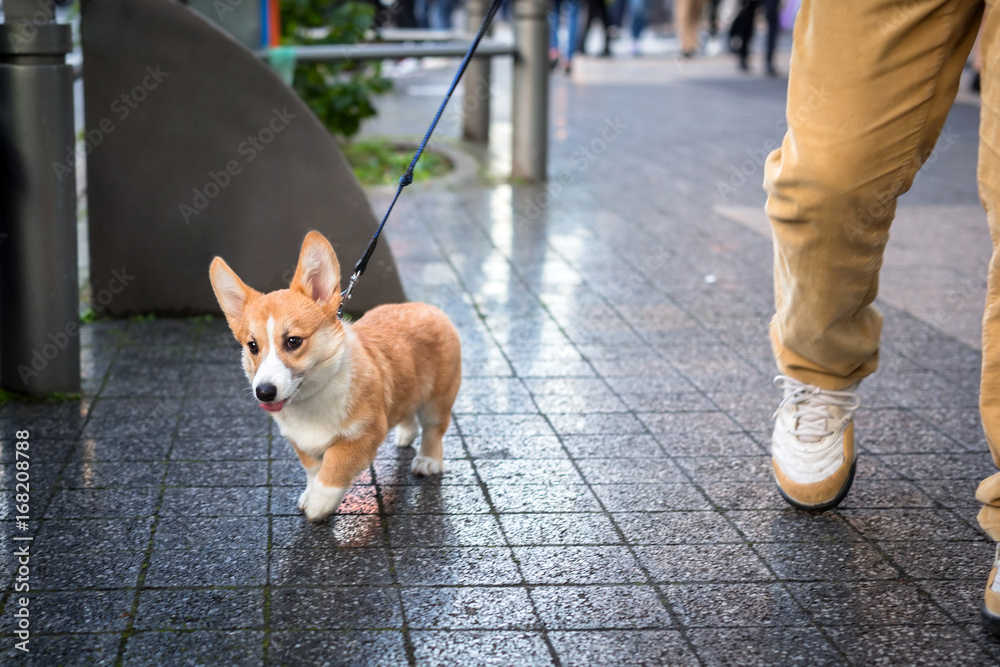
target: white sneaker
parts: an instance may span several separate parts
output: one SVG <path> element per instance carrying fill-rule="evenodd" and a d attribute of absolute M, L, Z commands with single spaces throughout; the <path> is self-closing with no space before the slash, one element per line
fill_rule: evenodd
<path fill-rule="evenodd" d="M 772 459 L 775 478 L 782 496 L 792 505 L 800 509 L 820 511 L 832 508 L 840 503 L 849 491 L 855 472 L 855 453 L 853 427 L 853 417 L 861 402 L 855 391 L 857 384 L 841 391 L 825 390 L 813 385 L 806 384 L 784 375 L 775 377 L 775 384 L 783 391 L 783 397 L 773 417 L 775 424 L 772 439 Z"/>
<path fill-rule="evenodd" d="M 1000 637 L 1000 580 L 997 576 L 998 568 L 1000 568 L 1000 544 L 997 544 L 993 565 L 989 573 L 983 601 L 981 608 L 981 616 L 983 624 L 986 630 L 995 636 Z"/>

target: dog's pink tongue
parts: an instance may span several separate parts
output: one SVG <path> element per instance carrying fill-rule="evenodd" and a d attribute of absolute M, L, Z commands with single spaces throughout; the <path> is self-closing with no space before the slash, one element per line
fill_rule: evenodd
<path fill-rule="evenodd" d="M 272 412 L 276 412 L 280 411 L 283 407 L 284 401 L 280 401 L 273 403 L 261 403 L 260 405 L 265 411 Z"/>

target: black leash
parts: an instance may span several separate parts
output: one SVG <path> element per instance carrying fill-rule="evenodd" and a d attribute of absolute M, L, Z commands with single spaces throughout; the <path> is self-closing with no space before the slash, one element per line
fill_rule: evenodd
<path fill-rule="evenodd" d="M 413 182 L 413 171 L 444 110 L 482 39 L 489 27 L 503 0 L 492 0 L 491 4 L 478 31 L 453 80 L 450 87 L 424 137 L 410 163 L 407 170 L 400 178 L 397 190 L 380 224 L 370 242 L 364 254 L 357 262 L 353 273 L 346 288 L 341 294 L 341 302 L 338 311 L 338 318 L 342 318 L 344 304 L 350 300 L 354 286 L 364 272 L 377 244 L 378 239 L 389 216 L 404 187 Z"/>

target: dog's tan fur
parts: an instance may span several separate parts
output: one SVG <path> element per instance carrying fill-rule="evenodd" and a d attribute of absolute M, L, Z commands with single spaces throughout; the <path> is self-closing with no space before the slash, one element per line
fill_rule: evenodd
<path fill-rule="evenodd" d="M 234 335 L 243 347 L 243 366 L 251 383 L 273 348 L 277 358 L 268 363 L 289 375 L 289 393 L 273 416 L 298 455 L 307 473 L 307 487 L 298 504 L 310 521 L 321 520 L 334 511 L 355 477 L 372 463 L 389 430 L 400 424 L 396 444 L 407 447 L 414 440 L 418 421 L 422 431 L 421 450 L 411 466 L 417 475 L 443 472 L 443 439 L 461 380 L 460 340 L 456 329 L 440 309 L 421 303 L 378 306 L 353 324 L 345 324 L 336 317 L 340 301 L 340 267 L 332 247 L 320 233 L 313 231 L 304 240 L 296 272 L 289 288 L 263 294 L 245 285 L 219 256 L 214 259 L 209 270 L 213 288 Z M 287 349 L 289 336 L 303 339 L 298 349 Z M 259 347 L 255 355 L 247 348 L 251 340 Z"/>

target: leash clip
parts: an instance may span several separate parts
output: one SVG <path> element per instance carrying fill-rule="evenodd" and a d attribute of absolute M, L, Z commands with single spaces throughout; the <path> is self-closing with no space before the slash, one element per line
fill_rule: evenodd
<path fill-rule="evenodd" d="M 341 300 L 337 314 L 338 319 L 342 319 L 344 304 L 351 299 L 353 289 L 357 281 L 361 274 L 360 271 L 355 271 L 349 280 L 347 287 L 341 293 Z"/>

